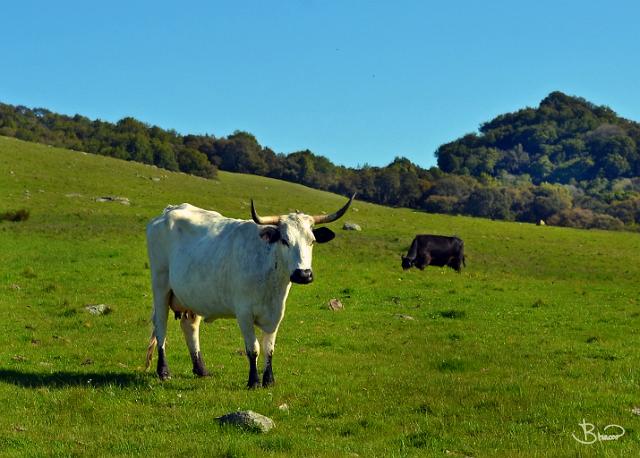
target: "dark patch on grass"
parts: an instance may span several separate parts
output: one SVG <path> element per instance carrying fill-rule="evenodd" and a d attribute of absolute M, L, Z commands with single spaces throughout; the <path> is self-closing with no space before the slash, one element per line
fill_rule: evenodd
<path fill-rule="evenodd" d="M 341 429 L 339 433 L 341 437 L 350 437 L 354 435 L 356 433 L 353 428 L 348 427 Z"/>
<path fill-rule="evenodd" d="M 454 333 L 452 333 L 447 336 L 449 340 L 454 341 L 458 341 L 462 340 L 462 336 L 458 334 Z"/>
<path fill-rule="evenodd" d="M 248 453 L 244 451 L 239 449 L 234 445 L 231 445 L 225 452 L 220 455 L 221 458 L 245 458 L 249 457 Z"/>
<path fill-rule="evenodd" d="M 28 220 L 30 215 L 30 211 L 26 209 L 18 209 L 20 210 L 8 211 L 0 214 L 0 221 L 18 222 L 22 222 Z"/>
<path fill-rule="evenodd" d="M 318 347 L 330 347 L 333 345 L 330 339 L 328 338 L 324 338 L 320 340 L 316 342 L 315 342 L 313 346 Z"/>
<path fill-rule="evenodd" d="M 369 428 L 372 424 L 370 420 L 366 419 L 362 419 L 357 423 L 364 429 L 365 429 Z"/>
<path fill-rule="evenodd" d="M 462 319 L 466 317 L 466 311 L 454 310 L 453 309 L 451 310 L 442 311 L 438 312 L 441 317 L 451 319 Z"/>
<path fill-rule="evenodd" d="M 342 414 L 338 412 L 332 411 L 330 412 L 326 412 L 321 414 L 320 416 L 321 418 L 330 419 L 338 419 Z"/>
<path fill-rule="evenodd" d="M 61 312 L 60 316 L 65 317 L 70 317 L 74 316 L 78 313 L 76 309 L 75 309 L 70 308 L 66 309 L 62 312 Z"/>
<path fill-rule="evenodd" d="M 423 448 L 427 447 L 431 443 L 431 439 L 427 432 L 423 431 L 415 433 L 405 436 L 405 442 L 412 447 L 417 448 Z"/>
<path fill-rule="evenodd" d="M 594 336 L 592 336 L 586 339 L 586 343 L 591 344 L 591 343 L 595 343 L 599 341 L 598 337 Z"/>
<path fill-rule="evenodd" d="M 531 306 L 533 308 L 538 308 L 547 305 L 545 301 L 541 299 L 537 299 Z"/>
<path fill-rule="evenodd" d="M 47 293 L 51 293 L 56 291 L 58 290 L 58 286 L 56 284 L 50 283 L 43 288 L 43 292 Z"/>
<path fill-rule="evenodd" d="M 591 359 L 594 359 L 608 361 L 615 361 L 619 359 L 616 355 L 608 354 L 604 353 L 606 354 L 596 354 L 588 355 L 587 357 Z"/>
<path fill-rule="evenodd" d="M 482 400 L 474 405 L 474 408 L 478 410 L 495 410 L 497 409 L 499 405 L 497 401 L 495 400 Z"/>
<path fill-rule="evenodd" d="M 22 272 L 22 276 L 26 278 L 36 278 L 37 276 L 33 268 L 29 266 L 27 266 Z"/>
<path fill-rule="evenodd" d="M 462 372 L 468 370 L 470 367 L 469 363 L 463 360 L 455 358 L 457 359 L 451 359 L 443 360 L 437 364 L 438 371 L 443 372 Z"/>
<path fill-rule="evenodd" d="M 42 387 L 55 388 L 64 388 L 78 386 L 90 386 L 94 387 L 111 386 L 143 386 L 147 384 L 146 377 L 141 374 L 117 372 L 93 373 L 60 372 L 50 373 L 42 373 L 26 372 L 7 369 L 0 369 L 0 381 L 22 387 L 29 388 L 38 388 Z"/>
<path fill-rule="evenodd" d="M 269 452 L 291 452 L 293 449 L 293 445 L 291 439 L 287 437 L 270 437 L 272 438 L 265 439 L 259 442 L 259 447 L 263 450 Z"/>
<path fill-rule="evenodd" d="M 428 414 L 432 415 L 434 413 L 432 408 L 427 404 L 426 403 L 422 403 L 417 409 L 418 412 L 422 414 Z"/>
<path fill-rule="evenodd" d="M 31 441 L 23 436 L 17 436 L 15 437 L 4 437 L 0 438 L 0 449 L 7 452 L 12 449 L 18 449 L 22 450 L 31 445 Z"/>

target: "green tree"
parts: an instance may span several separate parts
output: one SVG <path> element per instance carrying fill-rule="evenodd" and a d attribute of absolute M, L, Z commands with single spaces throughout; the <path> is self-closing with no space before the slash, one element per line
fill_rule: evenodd
<path fill-rule="evenodd" d="M 511 197 L 504 189 L 485 187 L 481 187 L 475 189 L 468 197 L 465 207 L 466 213 L 475 216 L 495 219 L 512 220 L 513 216 L 511 209 L 512 202 Z"/>

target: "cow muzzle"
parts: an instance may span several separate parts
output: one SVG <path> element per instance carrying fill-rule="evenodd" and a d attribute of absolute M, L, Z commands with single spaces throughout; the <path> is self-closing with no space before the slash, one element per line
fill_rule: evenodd
<path fill-rule="evenodd" d="M 291 282 L 299 284 L 310 284 L 313 280 L 313 273 L 311 269 L 296 269 L 290 277 Z"/>

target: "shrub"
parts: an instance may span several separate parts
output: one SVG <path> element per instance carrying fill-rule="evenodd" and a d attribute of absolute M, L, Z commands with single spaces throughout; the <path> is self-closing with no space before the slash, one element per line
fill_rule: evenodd
<path fill-rule="evenodd" d="M 618 230 L 623 228 L 623 223 L 618 219 L 609 215 L 591 211 L 590 209 L 576 208 L 571 209 L 566 209 L 559 212 L 550 217 L 547 221 L 550 225 L 564 226 L 569 227 L 584 228 L 588 229 L 593 228 L 599 229 Z"/>

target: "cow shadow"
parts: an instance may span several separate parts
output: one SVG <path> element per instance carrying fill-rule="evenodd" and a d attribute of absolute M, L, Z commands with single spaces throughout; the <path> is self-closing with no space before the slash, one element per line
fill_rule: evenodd
<path fill-rule="evenodd" d="M 85 373 L 61 371 L 49 373 L 44 373 L 24 372 L 8 369 L 0 369 L 0 382 L 9 383 L 18 386 L 28 388 L 38 388 L 42 387 L 55 388 L 61 388 L 85 386 L 97 387 L 110 386 L 114 386 L 123 387 L 144 385 L 148 383 L 147 377 L 143 373 L 125 372 L 105 372 L 101 373 L 93 372 L 89 372 Z"/>

